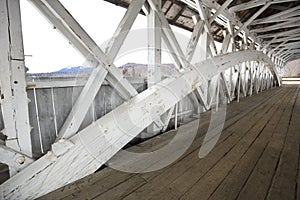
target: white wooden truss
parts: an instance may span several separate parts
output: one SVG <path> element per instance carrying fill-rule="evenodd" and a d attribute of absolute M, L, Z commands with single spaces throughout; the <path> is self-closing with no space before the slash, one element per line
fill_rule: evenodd
<path fill-rule="evenodd" d="M 228 8 L 233 1 L 226 0 L 222 6 L 214 1 L 202 0 L 179 0 L 198 13 L 193 17 L 195 25 L 187 49 L 181 48 L 161 8 L 162 0 L 132 0 L 106 49 L 101 49 L 96 43 L 58 0 L 29 0 L 82 55 L 86 57 L 90 64 L 94 68 L 88 80 L 75 83 L 84 86 L 49 151 L 37 159 L 33 159 L 26 87 L 32 85 L 38 88 L 49 88 L 59 86 L 74 85 L 74 82 L 26 83 L 19 0 L 0 0 L 0 78 L 1 108 L 5 129 L 0 131 L 7 137 L 0 145 L 0 162 L 9 166 L 11 178 L 0 186 L 0 199 L 31 199 L 39 197 L 56 189 L 95 172 L 122 148 L 145 129 L 152 135 L 166 130 L 174 112 L 176 128 L 179 103 L 184 97 L 191 95 L 198 112 L 209 110 L 215 105 L 218 110 L 222 91 L 228 99 L 226 103 L 246 97 L 275 86 L 280 86 L 281 78 L 277 71 L 284 66 L 286 62 L 300 57 L 299 44 L 300 30 L 295 24 L 300 7 L 295 7 L 264 18 L 257 19 L 269 6 L 287 1 L 280 0 L 250 1 Z M 114 62 L 137 16 L 141 10 L 147 15 L 148 25 L 148 89 L 140 93 L 133 86 L 118 70 Z M 118 92 L 124 103 L 80 131 L 80 127 L 95 97 L 105 81 Z M 163 42 L 174 60 L 178 75 L 163 80 L 159 71 L 161 60 L 161 46 Z M 225 26 L 223 43 L 220 52 L 217 48 L 211 28 L 212 22 L 218 22 Z M 243 23 L 236 19 L 236 12 L 251 9 L 259 6 L 259 10 Z M 274 34 L 264 32 L 277 30 L 283 26 L 292 29 Z M 200 43 L 205 51 L 200 55 L 196 55 L 196 48 Z M 251 29 L 251 25 L 266 24 L 277 23 L 263 27 Z M 191 64 L 191 60 L 196 57 L 199 61 L 195 64 Z"/>

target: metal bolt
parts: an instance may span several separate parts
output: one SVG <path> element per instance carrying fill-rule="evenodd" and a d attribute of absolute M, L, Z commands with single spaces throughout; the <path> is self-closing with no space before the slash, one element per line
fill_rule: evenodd
<path fill-rule="evenodd" d="M 25 163 L 25 157 L 24 156 L 20 156 L 16 158 L 16 163 L 17 163 L 21 165 Z"/>

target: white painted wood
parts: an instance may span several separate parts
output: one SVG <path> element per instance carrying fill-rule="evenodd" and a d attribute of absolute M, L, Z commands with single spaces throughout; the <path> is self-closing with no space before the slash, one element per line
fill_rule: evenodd
<path fill-rule="evenodd" d="M 173 111 L 174 113 L 175 106 L 172 107 L 161 117 L 164 124 L 164 126 L 162 130 L 162 132 L 165 132 L 167 129 L 170 121 L 172 117 Z"/>
<path fill-rule="evenodd" d="M 283 41 L 282 43 L 271 49 L 272 50 L 268 52 L 271 54 L 272 54 L 278 49 L 283 46 L 284 48 L 284 45 L 289 41 Z"/>
<path fill-rule="evenodd" d="M 268 26 L 261 28 L 256 29 L 252 29 L 251 32 L 255 33 L 259 33 L 264 32 L 272 31 L 276 30 L 281 29 L 284 27 L 285 28 L 297 27 L 299 25 L 296 23 L 294 23 L 298 20 L 288 20 L 288 21 L 280 23 L 274 25 Z"/>
<path fill-rule="evenodd" d="M 198 20 L 195 26 L 191 37 L 188 44 L 186 51 L 186 57 L 188 62 L 192 62 L 190 61 L 192 60 L 199 41 L 200 36 L 204 37 L 200 34 L 203 34 L 204 22 L 205 21 L 199 20 Z M 195 89 L 195 94 L 197 98 L 197 102 L 198 100 L 200 104 L 201 105 L 207 110 L 209 109 L 206 98 L 206 96 L 201 89 L 202 88 L 197 87 L 196 91 Z M 204 55 L 196 55 L 200 57 L 196 58 L 199 60 L 205 60 L 206 58 L 206 51 L 204 52 L 200 51 L 202 52 L 200 53 Z M 205 39 L 205 46 L 207 45 L 207 41 Z"/>
<path fill-rule="evenodd" d="M 172 47 L 173 48 L 168 50 L 172 52 L 174 52 L 181 65 L 179 70 L 186 68 L 186 69 L 189 68 L 189 64 L 184 57 L 184 54 L 168 22 L 161 10 L 159 6 L 159 2 L 156 0 L 148 0 L 150 6 L 157 14 L 161 22 L 163 29 L 162 29 L 166 37 L 166 38 L 169 42 L 169 43 Z"/>
<path fill-rule="evenodd" d="M 267 17 L 262 19 L 255 20 L 253 23 L 253 25 L 254 25 L 267 22 L 268 23 L 271 21 L 269 20 L 276 19 L 277 19 L 283 16 L 294 12 L 295 13 L 297 13 L 298 10 L 300 10 L 300 6 L 296 6 L 296 7 L 291 8 L 284 11 L 282 11 L 273 15 Z"/>
<path fill-rule="evenodd" d="M 0 76 L 1 96 L 1 100 L 0 100 L 4 123 L 5 128 L 4 133 L 7 137 L 6 142 L 5 140 L 6 145 L 16 151 L 26 155 L 32 158 L 32 148 L 31 143 L 29 118 L 28 109 L 28 102 L 26 90 L 25 71 L 24 56 L 22 35 L 20 9 L 19 0 L 12 0 L 10 1 L 0 0 L 0 41 L 1 45 L 0 52 Z"/>
<path fill-rule="evenodd" d="M 232 12 L 239 12 L 245 10 L 246 10 L 260 6 L 264 5 L 270 0 L 253 0 L 243 3 L 241 3 L 237 5 L 230 8 L 229 10 Z"/>
<path fill-rule="evenodd" d="M 67 138 L 75 134 L 78 130 L 87 112 L 102 84 L 107 74 L 107 70 L 104 68 L 97 67 L 92 73 L 83 90 L 73 107 L 71 111 L 58 136 L 58 140 L 62 138 Z M 110 66 L 118 52 L 118 51 L 126 37 L 128 31 L 132 25 L 136 17 L 144 2 L 138 1 L 134 1 L 129 8 L 116 31 L 116 32 L 107 49 L 108 54 L 108 59 L 112 59 L 109 61 L 106 60 L 102 63 L 108 62 Z M 85 36 L 86 40 L 82 42 L 93 52 L 95 51 L 97 53 L 96 57 L 99 56 L 102 62 L 105 56 L 100 49 L 96 44 L 87 34 L 80 26 L 75 20 L 58 1 L 46 1 L 51 7 L 73 31 L 77 32 L 77 33 L 82 40 L 81 36 Z M 133 88 L 127 81 L 123 81 L 125 85 L 130 85 L 128 89 Z M 115 70 L 114 74 L 120 76 L 118 71 Z M 136 92 L 134 88 L 131 90 Z M 124 78 L 120 78 L 119 81 Z"/>
<path fill-rule="evenodd" d="M 269 2 L 271 2 L 273 4 L 284 3 L 289 2 L 296 1 L 298 0 L 251 0 L 253 1 L 244 2 L 246 3 L 241 3 L 237 5 L 230 8 L 229 10 L 232 12 L 239 12 L 245 10 L 246 10 L 260 6 L 267 4 Z"/>
<path fill-rule="evenodd" d="M 136 90 L 132 86 L 121 74 L 114 65 L 107 62 L 107 57 L 101 49 L 97 45 L 92 39 L 82 28 L 78 23 L 63 6 L 60 2 L 56 0 L 50 1 L 42 0 L 44 1 L 34 0 L 29 0 L 36 8 L 40 10 L 43 15 L 73 44 L 86 58 L 87 56 L 87 61 L 91 63 L 93 67 L 97 67 L 99 65 L 105 68 L 109 73 L 106 78 L 109 83 L 115 88 L 124 99 L 127 99 L 137 94 Z"/>
<path fill-rule="evenodd" d="M 183 96 L 178 97 L 174 100 L 171 94 L 163 90 L 163 86 L 179 89 L 182 88 L 182 91 L 176 91 L 174 94 L 186 95 L 196 88 L 199 90 L 199 84 L 204 84 L 206 80 L 201 75 L 202 71 L 210 78 L 220 73 L 224 76 L 222 70 L 232 67 L 226 64 L 234 65 L 241 61 L 251 59 L 257 59 L 263 61 L 270 62 L 269 58 L 260 52 L 260 53 L 247 52 L 250 57 L 246 57 L 243 52 L 224 55 L 220 61 L 218 57 L 201 63 L 201 70 L 190 67 L 187 61 L 193 56 L 195 44 L 199 40 L 192 41 L 190 50 L 186 57 L 184 57 L 178 43 L 165 18 L 157 6 L 159 2 L 155 0 L 151 0 L 150 4 L 161 22 L 166 29 L 162 34 L 163 39 L 167 42 L 168 47 L 176 61 L 178 68 L 184 68 L 188 69 L 182 74 L 164 81 L 159 84 L 155 85 L 136 97 L 130 100 L 109 114 L 79 133 L 78 136 L 71 137 L 69 141 L 60 141 L 54 144 L 51 152 L 36 162 L 34 166 L 27 170 L 21 177 L 19 176 L 1 188 L 4 192 L 6 198 L 12 190 L 6 188 L 14 188 L 16 183 L 20 182 L 22 187 L 17 190 L 16 193 L 21 192 L 26 196 L 31 188 L 40 195 L 48 191 L 93 172 L 139 132 L 149 124 L 154 122 L 160 126 L 165 125 L 172 113 L 172 103 L 179 101 Z M 69 15 L 58 1 L 54 0 L 42 0 L 43 4 L 37 3 L 41 9 L 50 19 L 56 23 L 63 21 L 61 25 L 63 31 L 74 43 L 81 52 L 88 54 L 93 53 L 92 63 L 103 71 L 103 76 L 97 77 L 101 79 L 108 70 L 108 80 L 112 83 L 116 83 L 123 79 L 115 76 L 115 67 L 112 63 L 125 37 L 127 37 L 116 34 L 112 41 L 108 47 L 105 55 L 99 47 L 93 43 L 92 38 L 82 39 L 77 34 L 84 37 L 88 36 L 76 21 Z M 204 34 L 210 38 L 209 46 L 211 46 L 210 52 L 211 56 L 216 55 L 217 53 L 211 33 L 209 33 L 209 24 L 222 13 L 233 14 L 228 11 L 226 4 L 229 4 L 230 0 L 221 6 L 217 7 L 215 3 L 208 3 L 205 1 L 204 5 L 211 4 L 218 9 L 214 16 L 209 18 L 205 10 L 200 9 L 200 13 L 204 14 L 205 26 L 208 33 Z M 140 9 L 139 2 L 134 1 L 129 5 L 135 5 L 134 10 L 125 15 L 116 33 L 120 33 L 120 30 L 129 30 L 137 14 Z M 126 83 L 121 85 L 120 92 L 127 99 L 136 94 L 134 89 L 130 94 L 130 84 L 128 90 Z M 247 72 L 244 72 L 244 78 L 241 82 L 242 88 L 245 92 Z M 218 89 L 220 84 L 218 78 L 217 85 L 211 87 L 216 89 L 215 94 L 217 102 L 219 93 Z M 260 85 L 260 89 L 269 88 L 269 82 L 265 81 Z M 161 110 L 150 104 L 153 101 L 164 106 Z M 270 76 L 268 71 L 264 71 L 263 80 L 269 80 Z M 133 117 L 134 124 L 125 124 L 124 121 L 129 120 L 128 116 Z M 130 115 L 123 114 L 121 111 L 128 108 Z M 224 44 L 224 54 L 229 44 L 229 36 L 227 39 L 228 44 Z M 187 84 L 191 84 L 184 89 L 182 84 L 186 83 L 186 78 L 188 78 Z M 111 142 L 116 142 L 117 148 L 109 146 Z M 88 92 L 86 97 L 92 97 L 95 92 Z M 157 95 L 163 99 L 163 103 L 157 101 Z M 34 174 L 36 182 L 30 180 Z M 55 173 L 60 167 L 63 172 Z M 105 143 L 105 137 L 112 139 Z M 124 130 L 132 135 L 124 135 Z M 104 133 L 103 136 L 95 135 L 98 133 Z M 65 166 L 71 167 L 69 172 Z M 115 122 L 114 114 L 118 115 Z M 99 143 L 104 145 L 99 149 Z M 155 116 L 153 119 L 153 110 L 154 109 Z M 145 116 L 144 111 L 149 111 Z M 276 75 L 276 67 L 273 71 Z M 55 177 L 58 177 L 58 183 L 57 183 Z M 224 78 L 224 84 L 226 87 L 226 82 Z M 199 29 L 202 29 L 199 22 Z M 90 48 L 95 46 L 95 50 Z M 166 115 L 161 114 L 166 111 Z M 41 189 L 40 194 L 37 190 Z M 243 27 L 247 31 L 247 27 Z M 141 123 L 143 127 L 139 127 Z M 74 162 L 70 160 L 74 158 Z M 74 131 L 69 136 L 73 135 Z"/>
<path fill-rule="evenodd" d="M 24 168 L 34 161 L 33 159 L 23 154 L 17 152 L 12 149 L 1 144 L 0 145 L 0 162 L 5 164 L 9 166 L 10 177 L 16 174 L 22 170 Z"/>
<path fill-rule="evenodd" d="M 225 93 L 228 100 L 229 103 L 232 99 L 230 90 L 227 83 L 226 79 L 224 75 L 224 73 L 220 73 L 221 77 L 222 85 L 223 85 L 225 89 Z"/>
<path fill-rule="evenodd" d="M 168 51 L 167 53 L 170 55 L 173 62 L 176 68 L 179 72 L 182 71 L 182 66 L 179 59 L 178 58 L 177 53 L 176 55 L 175 51 L 172 46 L 164 31 L 162 31 L 162 35 L 163 43 L 167 49 Z"/>
<path fill-rule="evenodd" d="M 90 50 L 94 54 L 95 58 L 100 62 L 98 63 L 105 63 L 102 65 L 116 80 L 115 84 L 111 84 L 117 91 L 122 92 L 120 91 L 127 92 L 127 96 L 121 93 L 121 95 L 127 99 L 131 97 L 136 95 L 137 93 L 133 86 L 125 79 L 117 68 L 111 63 L 107 62 L 107 57 L 100 48 L 84 30 L 79 24 L 66 10 L 61 3 L 57 0 L 44 0 L 53 9 L 74 32 Z M 135 0 L 130 5 L 135 9 L 140 10 L 145 1 L 141 1 Z M 115 47 L 110 50 L 113 50 L 119 46 L 125 38 L 124 36 L 120 36 L 119 38 L 113 41 L 113 47 Z M 124 29 L 121 28 L 117 29 L 116 33 L 125 29 L 129 27 L 125 27 Z M 133 9 L 129 9 L 130 12 Z M 129 24 L 124 24 L 129 26 L 130 22 Z M 125 19 L 127 19 L 126 16 L 125 14 Z M 106 80 L 110 82 L 109 79 Z"/>
<path fill-rule="evenodd" d="M 194 55 L 200 37 L 203 32 L 204 22 L 202 20 L 198 20 L 197 23 L 196 23 L 190 39 L 186 50 L 186 54 L 185 54 L 188 61 L 191 62 L 192 59 Z"/>
<path fill-rule="evenodd" d="M 50 81 L 37 81 L 31 82 L 33 81 L 27 82 L 27 87 L 25 88 L 30 89 L 37 88 L 35 89 L 50 88 L 56 88 L 73 87 L 78 87 L 83 86 L 86 84 L 87 80 L 85 79 L 81 79 L 77 80 L 72 80 L 54 81 L 56 80 Z"/>
<path fill-rule="evenodd" d="M 272 19 L 265 21 L 261 21 L 259 24 L 263 24 L 276 23 L 282 22 L 293 21 L 298 21 L 300 17 L 299 17 L 297 13 L 291 13 L 286 16 L 278 17 L 279 18 Z M 253 22 L 252 25 L 258 24 Z"/>
<path fill-rule="evenodd" d="M 220 75 L 218 75 L 217 83 L 216 90 L 216 105 L 215 103 L 216 109 L 215 107 L 217 113 L 219 109 L 220 92 Z"/>
<path fill-rule="evenodd" d="M 209 22 L 209 16 L 207 16 L 207 12 L 206 11 L 203 7 L 203 5 L 201 1 L 200 0 L 196 0 L 197 11 L 199 12 L 200 17 L 204 22 L 204 26 L 205 30 L 208 34 L 210 40 L 210 44 L 209 44 L 211 48 L 211 50 L 213 53 L 213 55 L 216 55 L 217 51 L 214 41 L 213 35 L 211 34 L 210 29 L 211 31 L 211 26 Z"/>
<path fill-rule="evenodd" d="M 285 47 L 281 49 L 273 55 L 277 56 L 281 54 L 281 53 L 285 51 L 290 52 L 292 49 L 292 47 Z"/>
<path fill-rule="evenodd" d="M 161 60 L 161 23 L 159 18 L 155 11 L 152 9 L 150 9 L 149 14 L 147 17 L 148 19 L 148 74 L 147 72 L 148 80 L 147 78 L 148 87 L 150 87 L 155 84 L 161 80 L 160 68 Z M 158 0 L 158 4 L 161 8 L 161 0 Z"/>
<path fill-rule="evenodd" d="M 226 0 L 218 10 L 214 13 L 212 17 L 209 18 L 209 24 L 211 24 L 218 16 L 219 15 L 226 9 L 233 0 Z"/>
<path fill-rule="evenodd" d="M 0 53 L 0 76 L 1 76 L 0 80 L 1 84 L 0 83 L 1 89 L 1 106 L 4 124 L 4 131 L 3 131 L 6 136 L 12 140 L 10 146 L 20 152 L 20 147 L 18 146 L 16 138 L 17 138 L 16 130 L 14 126 L 14 119 L 13 115 L 14 109 L 12 92 L 11 87 L 11 80 L 10 73 L 11 75 L 9 55 L 10 49 L 9 36 L 8 23 L 9 23 L 8 19 L 7 2 L 4 0 L 0 0 L 0 7 L 1 10 L 0 15 L 0 24 L 1 28 L 0 35 L 1 44 Z M 12 144 L 13 141 L 16 144 Z"/>
<path fill-rule="evenodd" d="M 215 75 L 210 81 L 208 87 L 208 107 L 211 108 L 214 102 L 218 97 L 218 92 L 217 94 L 218 88 L 219 74 Z"/>
<path fill-rule="evenodd" d="M 161 48 L 161 23 L 159 17 L 158 17 L 156 12 L 152 9 L 150 9 L 147 17 L 148 25 L 148 64 L 147 81 L 148 87 L 150 87 L 154 85 L 161 80 L 161 74 L 160 70 L 161 60 L 161 53 L 162 55 Z M 164 124 L 160 118 L 157 119 L 159 120 L 154 121 L 154 124 L 152 124 L 148 127 L 147 128 L 147 137 L 152 136 L 153 136 L 161 131 L 164 127 L 168 125 L 169 124 Z M 161 7 L 161 0 L 158 0 L 158 5 L 160 9 Z"/>
<path fill-rule="evenodd" d="M 92 72 L 90 76 L 81 93 L 76 101 L 73 106 L 72 109 L 58 134 L 57 141 L 61 139 L 67 139 L 77 133 L 87 113 L 89 108 L 92 104 L 108 72 L 108 71 L 101 67 L 96 67 Z"/>
<path fill-rule="evenodd" d="M 300 28 L 296 28 L 291 30 L 285 31 L 284 31 L 277 33 L 272 33 L 259 35 L 256 37 L 264 38 L 262 39 L 267 38 L 271 38 L 284 36 L 294 34 L 299 34 L 300 32 Z"/>
<path fill-rule="evenodd" d="M 243 23 L 242 27 L 241 27 L 235 32 L 235 36 L 237 36 L 244 28 L 248 26 L 262 13 L 272 4 L 270 1 L 268 2 L 254 14 L 244 23 Z"/>
<path fill-rule="evenodd" d="M 227 8 L 222 11 L 224 12 L 221 12 L 221 15 L 227 18 L 227 21 L 229 21 L 234 25 L 232 26 L 242 27 L 243 25 L 237 18 L 235 14 L 236 13 L 229 11 Z M 215 10 L 219 10 L 221 6 L 215 1 L 207 0 L 202 0 L 203 5 L 207 7 Z M 197 10 L 197 7 L 195 2 L 190 0 L 179 0 L 185 3 L 194 9 Z M 261 43 L 261 40 L 255 37 L 251 34 L 249 36 L 257 43 Z M 249 31 L 247 27 L 245 25 L 243 28 L 246 33 L 249 33 Z M 226 26 L 226 25 L 227 24 L 223 25 Z"/>
<path fill-rule="evenodd" d="M 69 139 L 68 145 L 60 145 L 59 151 L 50 151 L 44 156 L 1 185 L 1 190 L 5 199 L 29 199 L 36 198 L 42 195 L 94 172 L 133 138 L 152 122 L 153 108 L 157 116 L 159 116 L 171 108 L 184 97 L 193 91 L 198 86 L 210 79 L 214 76 L 236 64 L 250 60 L 257 60 L 268 63 L 274 71 L 271 60 L 266 55 L 261 52 L 253 51 L 241 51 L 230 54 L 219 56 L 198 63 L 196 67 L 201 68 L 202 74 L 197 69 L 192 69 L 183 73 L 176 77 L 168 78 L 144 91 L 115 109 Z"/>
<path fill-rule="evenodd" d="M 300 36 L 291 35 L 291 36 L 280 37 L 280 38 L 275 37 L 270 41 L 267 43 L 265 43 L 265 46 L 270 46 L 272 43 L 276 43 L 286 41 L 286 40 L 291 41 L 296 41 L 294 40 L 298 41 L 300 40 Z M 266 49 L 265 47 L 263 48 Z"/>
<path fill-rule="evenodd" d="M 202 91 L 200 87 L 197 87 L 195 91 L 195 94 L 200 104 L 201 105 L 203 106 L 205 110 L 209 110 L 210 108 L 210 107 L 207 102 L 207 95 L 205 95 L 203 91 Z"/>
<path fill-rule="evenodd" d="M 144 5 L 145 0 L 132 0 L 128 8 L 127 9 L 125 14 L 118 26 L 113 36 L 105 50 L 105 54 L 107 55 L 107 63 L 112 64 L 117 56 L 119 51 L 133 24 L 137 16 L 141 10 L 143 5 Z"/>
<path fill-rule="evenodd" d="M 176 103 L 175 106 L 175 116 L 174 129 L 177 130 L 178 128 L 178 103 Z"/>
<path fill-rule="evenodd" d="M 263 46 L 262 51 L 266 51 L 272 43 L 276 41 L 277 39 L 277 37 L 274 37 L 274 38 L 264 45 Z"/>
<path fill-rule="evenodd" d="M 228 34 L 224 37 L 224 40 L 222 44 L 222 46 L 221 53 L 225 53 L 229 51 L 228 50 L 230 45 L 231 40 L 231 36 L 232 35 Z"/>
<path fill-rule="evenodd" d="M 288 40 L 285 41 L 281 43 L 281 44 L 277 46 L 278 45 L 271 45 L 272 49 L 273 50 L 273 48 L 276 48 L 274 51 L 271 52 L 274 52 L 279 49 L 282 48 L 287 48 L 296 49 L 294 48 L 298 49 L 300 42 L 300 41 L 294 41 L 292 42 Z"/>
<path fill-rule="evenodd" d="M 214 56 L 218 54 L 215 43 L 214 44 L 213 34 L 210 32 L 211 28 L 210 24 L 214 18 L 215 15 L 222 12 L 230 3 L 232 1 L 227 1 L 219 8 L 219 12 L 214 14 L 214 16 L 209 19 L 206 15 L 205 11 L 200 1 L 196 1 L 196 5 L 200 16 L 203 20 L 206 33 L 205 33 L 207 37 L 208 35 L 210 39 L 210 43 L 209 45 L 211 50 L 212 56 Z M 204 95 L 202 94 L 200 89 L 198 87 L 197 92 L 198 92 L 197 97 L 198 97 L 200 102 L 205 108 L 206 109 L 210 108 L 212 103 L 213 97 L 211 99 L 208 103 L 203 99 Z M 223 44 L 222 52 L 223 52 L 227 51 L 230 40 L 230 35 L 228 35 L 228 37 L 224 39 L 224 46 Z M 219 100 L 219 79 L 220 77 L 218 76 L 217 84 L 210 87 L 215 88 L 216 88 L 216 94 L 213 94 L 217 97 L 215 99 Z M 223 84 L 224 82 L 225 93 L 226 91 L 228 98 L 229 102 L 231 98 L 228 87 L 225 80 L 224 80 Z M 221 72 L 221 73 L 221 77 L 223 80 L 224 76 L 223 72 Z M 208 38 L 204 38 L 206 39 L 206 44 L 204 45 L 208 45 Z M 219 102 L 217 100 L 217 108 Z"/>

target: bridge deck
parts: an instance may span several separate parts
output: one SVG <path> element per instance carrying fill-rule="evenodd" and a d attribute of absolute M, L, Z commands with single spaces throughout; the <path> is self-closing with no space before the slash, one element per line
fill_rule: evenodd
<path fill-rule="evenodd" d="M 225 127 L 218 143 L 209 155 L 202 159 L 198 158 L 199 148 L 208 127 L 210 116 L 209 112 L 202 115 L 197 137 L 186 153 L 172 165 L 157 171 L 141 174 L 134 174 L 122 172 L 107 168 L 67 186 L 42 197 L 42 199 L 149 199 L 266 199 L 300 199 L 300 178 L 298 174 L 300 169 L 299 161 L 300 99 L 299 86 L 292 85 L 276 88 L 242 100 L 238 103 L 233 102 L 227 106 L 227 113 Z M 174 131 L 147 141 L 130 149 L 134 150 L 156 149 L 171 140 Z M 183 126 L 187 130 L 196 125 L 192 122 Z"/>

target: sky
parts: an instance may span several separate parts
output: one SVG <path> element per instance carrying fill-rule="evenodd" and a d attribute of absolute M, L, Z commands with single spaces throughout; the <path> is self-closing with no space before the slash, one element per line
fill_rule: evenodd
<path fill-rule="evenodd" d="M 30 2 L 26 1 L 21 1 L 21 6 L 22 26 L 25 57 L 25 64 L 30 73 L 52 72 L 67 67 L 83 66 L 88 67 L 84 58 L 74 47 L 70 45 L 68 41 L 48 22 Z M 104 47 L 106 42 L 111 38 L 118 25 L 127 10 L 102 0 L 61 0 L 61 2 L 100 47 Z M 145 29 L 147 26 L 147 20 L 145 16 L 139 15 L 133 26 L 132 31 L 129 36 L 114 63 L 117 67 L 130 62 L 143 63 L 147 63 L 147 58 L 146 43 L 147 35 Z M 185 41 L 180 44 L 184 50 L 191 33 L 180 28 L 172 27 L 177 37 L 183 37 L 178 41 Z M 172 62 L 167 53 L 163 53 L 162 60 L 163 64 Z M 132 47 L 130 45 L 138 43 L 136 39 L 136 34 L 140 35 L 139 39 L 141 43 L 141 48 Z"/>

